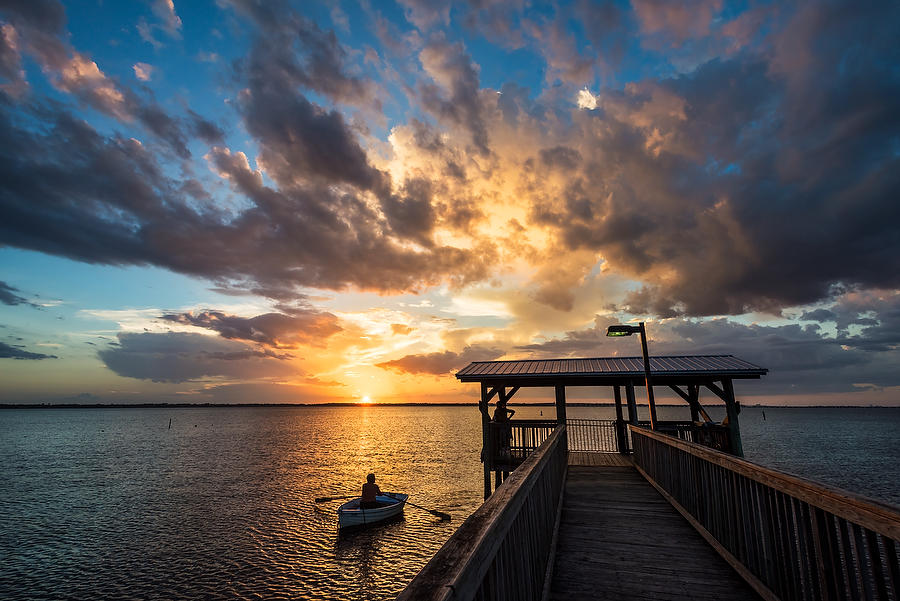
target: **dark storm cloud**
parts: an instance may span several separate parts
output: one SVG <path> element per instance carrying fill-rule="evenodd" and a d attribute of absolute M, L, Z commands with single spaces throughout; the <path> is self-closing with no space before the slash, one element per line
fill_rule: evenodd
<path fill-rule="evenodd" d="M 333 31 L 324 31 L 313 21 L 297 13 L 285 2 L 259 2 L 252 0 L 226 0 L 239 13 L 249 16 L 259 29 L 250 57 L 241 62 L 240 67 L 250 79 L 261 86 L 267 78 L 272 78 L 275 86 L 285 90 L 300 87 L 326 95 L 335 100 L 358 105 L 373 103 L 380 108 L 380 103 L 374 96 L 373 82 L 351 74 L 348 67 L 348 53 L 338 40 Z"/>
<path fill-rule="evenodd" d="M 815 324 L 764 325 L 739 323 L 723 318 L 699 321 L 678 318 L 648 325 L 651 355 L 673 355 L 732 354 L 771 371 L 758 383 L 745 385 L 746 392 L 776 394 L 828 392 L 837 393 L 858 391 L 863 387 L 888 387 L 900 385 L 900 377 L 896 369 L 900 352 L 900 298 L 896 296 L 879 302 L 870 299 L 855 306 L 849 302 L 842 311 L 857 318 L 875 308 L 875 323 L 853 335 L 829 333 Z M 563 338 L 517 347 L 538 358 L 571 357 L 639 356 L 640 348 L 637 338 L 608 338 L 605 334 L 608 326 L 619 322 L 612 318 L 596 317 L 594 327 L 568 332 Z"/>
<path fill-rule="evenodd" d="M 350 193 L 335 194 L 325 189 L 290 188 L 284 191 L 268 188 L 263 184 L 259 173 L 251 171 L 244 158 L 217 148 L 210 157 L 219 170 L 230 178 L 235 188 L 254 201 L 258 207 L 240 218 L 238 226 L 252 233 L 269 220 L 277 224 L 277 235 L 261 241 L 262 248 L 245 259 L 235 255 L 236 266 L 244 261 L 253 261 L 234 271 L 252 275 L 258 282 L 274 286 L 297 284 L 336 289 L 352 285 L 373 290 L 407 290 L 436 283 L 447 277 L 458 283 L 485 278 L 492 255 L 492 246 L 483 246 L 470 250 L 434 245 L 425 252 L 402 247 L 385 234 L 388 227 L 360 196 Z"/>
<path fill-rule="evenodd" d="M 231 379 L 261 379 L 269 377 L 288 377 L 296 374 L 296 370 L 286 361 L 291 355 L 257 350 L 242 343 L 199 334 L 183 333 L 123 333 L 118 335 L 118 343 L 98 352 L 98 356 L 112 371 L 121 376 L 163 382 L 183 382 L 213 377 Z"/>
<path fill-rule="evenodd" d="M 431 234 L 435 221 L 434 208 L 432 202 L 431 182 L 421 179 L 412 179 L 405 182 L 403 193 L 399 195 L 387 195 L 382 202 L 382 207 L 393 231 L 402 237 L 414 240 L 427 247 L 432 245 Z"/>
<path fill-rule="evenodd" d="M 627 45 L 634 39 L 626 11 L 613 1 L 579 0 L 574 5 L 574 17 L 583 24 L 585 34 L 590 40 L 593 46 L 606 61 L 615 65 L 621 62 Z"/>
<path fill-rule="evenodd" d="M 135 101 L 133 111 L 142 124 L 152 133 L 165 142 L 182 158 L 190 158 L 190 152 L 187 147 L 187 138 L 179 121 L 171 117 L 156 104 L 145 104 Z"/>
<path fill-rule="evenodd" d="M 15 346 L 11 346 L 7 344 L 0 342 L 0 359 L 9 358 L 19 360 L 32 360 L 57 359 L 57 356 L 31 352 L 27 351 Z"/>
<path fill-rule="evenodd" d="M 56 0 L 4 0 L 0 8 L 1 12 L 17 24 L 23 24 L 48 33 L 62 33 L 66 23 L 66 16 L 64 7 Z"/>
<path fill-rule="evenodd" d="M 460 353 L 449 351 L 407 355 L 398 359 L 375 364 L 379 367 L 409 374 L 428 374 L 439 376 L 461 368 L 473 361 L 486 361 L 496 359 L 504 354 L 503 350 L 474 345 L 465 347 Z"/>
<path fill-rule="evenodd" d="M 371 83 L 347 73 L 346 52 L 332 32 L 325 32 L 314 23 L 281 4 L 263 5 L 253 2 L 236 1 L 231 4 L 239 11 L 250 16 L 260 29 L 249 55 L 238 63 L 237 76 L 247 84 L 246 92 L 241 95 L 241 110 L 247 130 L 255 137 L 260 146 L 259 160 L 269 175 L 282 186 L 295 186 L 310 182 L 347 183 L 362 189 L 384 194 L 389 184 L 387 176 L 370 165 L 365 152 L 340 112 L 317 105 L 303 93 L 303 89 L 325 95 L 336 101 L 361 104 L 375 104 Z"/>
<path fill-rule="evenodd" d="M 563 146 L 556 146 L 556 147 L 545 149 L 541 149 L 539 153 L 542 163 L 550 168 L 554 167 L 566 170 L 571 170 L 576 168 L 582 160 L 582 156 L 577 150 Z"/>
<path fill-rule="evenodd" d="M 382 291 L 407 290 L 451 279 L 459 283 L 485 277 L 491 257 L 490 247 L 467 250 L 434 245 L 424 253 L 396 242 L 390 228 L 358 194 L 321 187 L 291 188 L 284 192 L 265 186 L 259 173 L 252 171 L 243 155 L 216 148 L 209 154 L 209 160 L 251 204 L 236 215 L 213 207 L 195 208 L 184 196 L 181 184 L 167 178 L 151 153 L 135 140 L 102 137 L 86 123 L 61 112 L 37 111 L 35 119 L 53 119 L 44 123 L 46 134 L 21 129 L 0 106 L 0 203 L 5 218 L 0 222 L 0 243 L 95 263 L 108 264 L 150 264 L 236 286 L 277 292 L 282 298 L 294 295 L 296 285 L 339 289 L 350 286 Z M 415 198 L 399 202 L 410 209 L 408 219 L 421 219 L 413 209 Z M 394 226 L 403 223 L 404 215 L 396 215 Z"/>
<path fill-rule="evenodd" d="M 192 110 L 188 110 L 192 133 L 198 138 L 211 145 L 220 145 L 224 143 L 225 133 L 219 126 L 203 117 Z"/>
<path fill-rule="evenodd" d="M 292 90 L 287 82 L 278 83 L 277 74 L 269 74 L 260 70 L 252 75 L 250 92 L 242 104 L 247 129 L 258 140 L 260 147 L 259 159 L 273 179 L 283 186 L 301 185 L 310 181 L 345 183 L 367 190 L 383 191 L 387 183 L 386 175 L 369 165 L 367 156 L 348 127 L 341 113 L 323 109 Z"/>
<path fill-rule="evenodd" d="M 247 318 L 231 315 L 218 311 L 206 311 L 195 313 L 165 314 L 159 318 L 168 321 L 217 331 L 223 338 L 244 340 L 278 348 L 294 348 L 299 345 L 323 346 L 328 338 L 341 330 L 337 317 L 331 313 L 308 310 L 289 315 L 280 313 L 269 313 Z"/>
<path fill-rule="evenodd" d="M 435 83 L 423 83 L 419 89 L 424 108 L 446 123 L 463 128 L 470 134 L 477 151 L 482 154 L 489 154 L 489 136 L 485 121 L 484 109 L 480 96 L 478 67 L 460 43 L 451 43 L 442 35 L 435 35 L 428 42 L 419 57 L 425 70 Z"/>
<path fill-rule="evenodd" d="M 900 286 L 900 204 L 895 201 L 900 184 L 900 154 L 896 153 L 900 124 L 900 73 L 891 66 L 900 63 L 900 7 L 890 3 L 867 3 L 851 9 L 837 5 L 805 4 L 773 39 L 772 55 L 740 54 L 731 59 L 710 61 L 689 74 L 666 80 L 641 82 L 599 95 L 597 111 L 583 113 L 583 128 L 604 133 L 569 144 L 591 160 L 573 177 L 566 197 L 535 202 L 533 220 L 558 230 L 560 245 L 597 250 L 614 268 L 646 283 L 644 290 L 625 301 L 632 311 L 671 315 L 710 315 L 758 310 L 770 311 L 831 297 L 835 286 L 890 287 Z"/>

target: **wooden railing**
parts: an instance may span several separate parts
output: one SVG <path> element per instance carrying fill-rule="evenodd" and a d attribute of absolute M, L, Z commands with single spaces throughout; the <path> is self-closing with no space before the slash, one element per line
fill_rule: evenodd
<path fill-rule="evenodd" d="M 540 600 L 548 572 L 548 566 L 552 560 L 552 543 L 558 523 L 566 471 L 566 427 L 559 425 L 537 451 L 529 456 L 516 471 L 512 473 L 484 504 L 468 518 L 399 596 L 397 600 L 467 600 L 476 599 L 490 601 Z"/>
<path fill-rule="evenodd" d="M 699 425 L 689 421 L 671 421 L 667 422 L 658 422 L 656 431 L 684 440 L 721 451 L 729 453 L 731 449 L 727 427 L 719 424 L 705 424 Z M 641 422 L 640 426 L 649 427 L 649 422 Z"/>
<path fill-rule="evenodd" d="M 525 458 L 534 453 L 553 432 L 558 422 L 546 420 L 513 420 L 506 422 L 489 422 L 488 427 L 488 441 L 492 468 L 501 469 L 505 471 L 511 471 L 523 462 Z"/>
<path fill-rule="evenodd" d="M 898 553 L 900 534 L 900 509 L 847 492 L 766 468 L 720 452 L 644 429 L 631 427 L 635 465 L 641 472 L 740 574 L 766 599 L 826 600 L 831 599 L 900 599 L 900 560 Z"/>
<path fill-rule="evenodd" d="M 512 472 L 549 437 L 557 425 L 555 420 L 511 420 L 507 422 L 488 422 L 488 457 L 491 469 L 506 472 Z M 628 453 L 632 452 L 631 435 L 624 422 L 620 424 L 613 420 L 572 418 L 567 420 L 568 451 L 576 452 L 621 452 Z M 657 423 L 657 431 L 668 435 L 723 451 L 729 452 L 727 427 L 713 424 L 700 426 L 688 421 L 662 421 Z M 640 426 L 649 427 L 649 422 L 641 421 Z M 624 449 L 620 450 L 620 441 L 624 442 Z M 621 432 L 616 431 L 621 427 Z"/>
<path fill-rule="evenodd" d="M 632 452 L 631 436 L 626 427 L 627 423 L 614 420 L 604 420 L 571 418 L 566 421 L 568 428 L 569 450 L 579 452 Z M 730 450 L 727 427 L 716 424 L 697 425 L 689 421 L 661 421 L 656 424 L 658 432 L 727 452 Z M 649 428 L 649 422 L 643 421 L 638 425 Z M 624 445 L 624 449 L 620 449 L 620 440 Z M 622 427 L 622 433 L 617 432 L 618 427 Z"/>
<path fill-rule="evenodd" d="M 618 423 L 614 420 L 606 420 L 571 418 L 566 420 L 568 434 L 569 450 L 577 452 L 617 452 L 619 448 L 616 429 Z"/>

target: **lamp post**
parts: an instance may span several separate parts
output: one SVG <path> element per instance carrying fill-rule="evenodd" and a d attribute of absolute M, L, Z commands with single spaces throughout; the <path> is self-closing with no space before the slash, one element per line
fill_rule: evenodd
<path fill-rule="evenodd" d="M 646 337 L 646 332 L 644 322 L 640 322 L 637 326 L 621 324 L 622 325 L 609 325 L 606 336 L 611 337 L 629 336 L 635 333 L 639 333 L 641 338 L 645 376 L 645 383 L 647 390 L 651 430 L 655 430 L 657 420 L 655 403 L 652 384 L 648 348 Z"/>

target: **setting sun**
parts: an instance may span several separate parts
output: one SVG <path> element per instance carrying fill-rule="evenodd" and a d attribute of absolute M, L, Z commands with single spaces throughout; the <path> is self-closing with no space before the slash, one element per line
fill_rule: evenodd
<path fill-rule="evenodd" d="M 370 396 L 366 395 L 364 396 L 363 396 L 360 402 L 364 404 L 371 404 L 372 402 Z"/>

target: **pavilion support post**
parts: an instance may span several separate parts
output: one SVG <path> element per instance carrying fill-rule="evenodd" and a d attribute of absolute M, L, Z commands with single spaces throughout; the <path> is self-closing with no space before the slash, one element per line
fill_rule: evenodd
<path fill-rule="evenodd" d="M 613 387 L 614 394 L 616 415 L 616 426 L 617 446 L 619 453 L 624 454 L 628 453 L 627 443 L 625 433 L 625 424 L 623 416 L 621 392 L 621 388 L 618 384 Z"/>
<path fill-rule="evenodd" d="M 565 385 L 561 384 L 555 384 L 555 392 L 556 414 L 558 424 L 566 424 L 566 406 Z"/>
<path fill-rule="evenodd" d="M 484 472 L 484 497 L 486 501 L 491 494 L 491 474 L 492 454 L 490 442 L 489 421 L 490 423 L 489 408 L 489 403 L 491 395 L 488 391 L 488 387 L 487 383 L 481 382 L 481 399 L 478 406 L 482 416 L 482 423 L 483 445 L 482 455 Z"/>
<path fill-rule="evenodd" d="M 634 387 L 634 383 L 630 381 L 626 383 L 626 397 L 629 414 L 629 422 L 634 425 L 638 425 L 638 418 Z"/>
<path fill-rule="evenodd" d="M 566 411 L 566 406 L 565 385 L 557 383 L 555 386 L 556 419 L 558 425 L 565 425 L 567 420 Z M 561 441 L 565 448 L 568 449 L 568 442 L 567 433 L 563 433 L 564 439 Z"/>
<path fill-rule="evenodd" d="M 744 457 L 738 416 L 740 409 L 735 397 L 732 380 L 730 377 L 722 380 L 726 410 L 729 422 L 728 426 L 729 440 L 732 453 L 739 457 Z"/>

